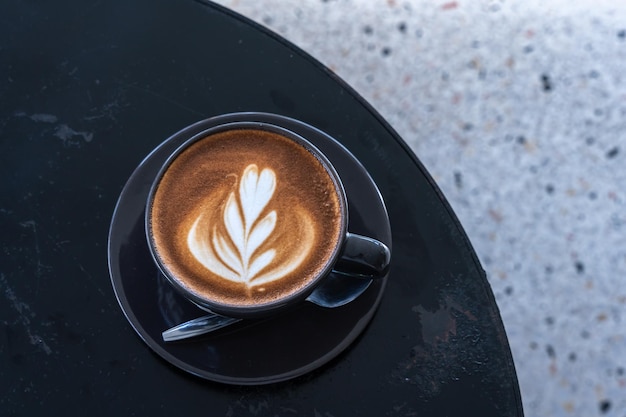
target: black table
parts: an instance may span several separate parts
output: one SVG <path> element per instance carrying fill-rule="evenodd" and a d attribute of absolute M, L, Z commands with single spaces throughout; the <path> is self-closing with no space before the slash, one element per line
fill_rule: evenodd
<path fill-rule="evenodd" d="M 505 331 L 484 273 L 459 222 L 429 175 L 406 145 L 370 106 L 331 72 L 292 45 L 243 18 L 214 5 L 178 0 L 19 2 L 11 0 L 0 4 L 0 325 L 0 415 L 306 415 L 310 416 L 385 415 L 451 416 L 455 415 L 522 416 L 519 390 Z M 117 303 L 107 269 L 107 237 L 113 209 L 127 178 L 146 155 L 169 135 L 202 118 L 237 111 L 271 112 L 299 119 L 328 133 L 345 145 L 372 174 L 388 206 L 393 236 L 393 265 L 382 300 L 374 319 L 350 348 L 321 368 L 290 381 L 264 386 L 233 386 L 207 381 L 183 372 L 154 354 L 131 328 Z"/>

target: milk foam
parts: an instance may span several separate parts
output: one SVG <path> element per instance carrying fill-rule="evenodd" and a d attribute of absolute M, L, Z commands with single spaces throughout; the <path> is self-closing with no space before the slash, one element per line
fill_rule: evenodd
<path fill-rule="evenodd" d="M 262 216 L 267 207 L 271 208 L 271 201 L 277 186 L 276 174 L 272 169 L 264 168 L 260 173 L 257 164 L 250 164 L 244 170 L 240 180 L 238 190 L 230 192 L 221 217 L 223 224 L 207 224 L 207 216 L 202 212 L 193 223 L 187 235 L 187 244 L 190 251 L 198 262 L 215 274 L 226 280 L 244 284 L 249 288 L 279 280 L 294 271 L 306 258 L 313 246 L 315 233 L 307 212 L 294 207 L 298 224 L 299 235 L 293 238 L 299 243 L 291 247 L 290 253 L 273 263 L 277 257 L 277 248 L 266 248 L 259 250 L 272 234 L 277 225 L 282 219 L 274 209 Z M 222 201 L 209 202 L 213 197 L 209 196 L 207 206 L 216 209 L 222 206 Z"/>

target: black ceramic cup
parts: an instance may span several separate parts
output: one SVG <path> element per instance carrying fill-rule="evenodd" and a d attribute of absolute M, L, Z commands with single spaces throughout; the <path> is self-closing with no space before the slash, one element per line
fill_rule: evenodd
<path fill-rule="evenodd" d="M 266 316 L 300 303 L 332 272 L 369 279 L 383 278 L 389 266 L 390 252 L 385 244 L 369 237 L 353 234 L 348 231 L 349 208 L 341 179 L 326 156 L 305 138 L 280 125 L 277 118 L 277 123 L 240 121 L 214 126 L 189 138 L 165 162 L 154 180 L 147 200 L 145 223 L 147 240 L 154 261 L 169 283 L 185 297 L 203 309 L 222 315 L 243 318 Z"/>

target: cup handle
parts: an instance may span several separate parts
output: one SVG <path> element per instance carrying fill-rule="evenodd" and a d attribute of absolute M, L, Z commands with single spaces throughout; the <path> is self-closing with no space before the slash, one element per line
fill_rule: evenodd
<path fill-rule="evenodd" d="M 360 235 L 351 233 L 347 233 L 346 238 L 340 259 L 335 265 L 333 272 L 345 275 L 356 276 L 366 278 L 382 278 L 388 270 L 391 256 L 389 248 L 383 243 L 375 239 Z"/>

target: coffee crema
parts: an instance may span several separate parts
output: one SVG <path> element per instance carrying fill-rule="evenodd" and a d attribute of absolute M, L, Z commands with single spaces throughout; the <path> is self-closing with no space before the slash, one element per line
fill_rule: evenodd
<path fill-rule="evenodd" d="M 224 305 L 249 306 L 271 303 L 303 290 L 328 266 L 341 240 L 343 207 L 339 189 L 322 163 L 302 145 L 277 133 L 254 129 L 235 129 L 211 134 L 193 143 L 179 154 L 167 168 L 158 183 L 149 209 L 150 237 L 161 264 L 179 284 L 200 298 Z"/>

